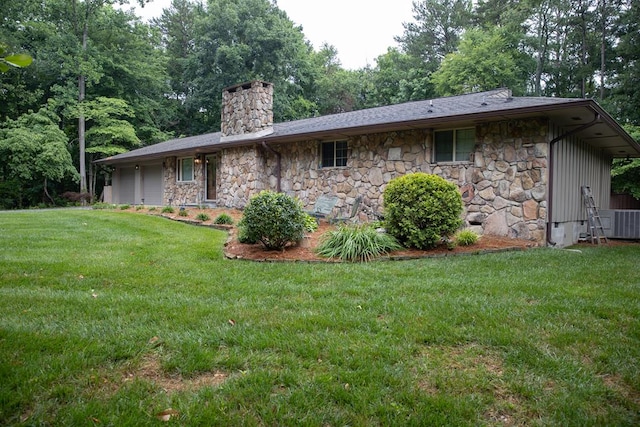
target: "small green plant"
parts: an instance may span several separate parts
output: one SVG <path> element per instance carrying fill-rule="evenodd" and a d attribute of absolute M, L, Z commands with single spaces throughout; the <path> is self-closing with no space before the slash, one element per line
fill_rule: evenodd
<path fill-rule="evenodd" d="M 403 245 L 420 249 L 431 249 L 440 243 L 442 239 L 454 234 L 462 222 L 461 215 L 463 211 L 463 205 L 461 195 L 456 185 L 436 175 L 421 173 L 411 173 L 392 180 L 384 190 L 385 224 L 387 231 L 398 239 Z"/>
<path fill-rule="evenodd" d="M 216 224 L 232 225 L 233 221 L 232 217 L 228 214 L 224 213 L 222 213 L 215 218 L 213 222 Z"/>
<path fill-rule="evenodd" d="M 336 230 L 328 232 L 323 236 L 319 245 L 316 250 L 319 255 L 331 258 L 337 258 L 347 261 L 369 261 L 381 255 L 391 251 L 403 248 L 394 237 L 384 232 L 380 232 L 375 228 L 368 224 L 363 225 L 340 225 Z"/>
<path fill-rule="evenodd" d="M 202 212 L 198 214 L 197 213 L 196 219 L 205 222 L 203 221 L 207 221 L 211 218 L 210 217 L 207 213 Z"/>
<path fill-rule="evenodd" d="M 460 231 L 456 233 L 455 238 L 457 245 L 464 246 L 470 246 L 474 244 L 478 241 L 479 237 L 477 233 L 468 229 L 460 230 Z"/>
<path fill-rule="evenodd" d="M 246 229 L 247 239 L 261 242 L 267 250 L 280 250 L 290 243 L 299 242 L 304 237 L 305 215 L 300 201 L 284 193 L 279 193 L 271 191 L 263 191 L 252 198 L 244 210 L 243 217 L 239 224 Z"/>
<path fill-rule="evenodd" d="M 149 212 L 153 212 L 156 211 L 156 207 L 154 206 L 150 207 L 148 210 Z"/>
<path fill-rule="evenodd" d="M 166 206 L 162 208 L 161 213 L 174 213 L 175 211 L 173 207 L 169 206 Z"/>
<path fill-rule="evenodd" d="M 120 205 L 119 209 L 122 210 L 126 210 L 130 208 L 130 205 L 128 204 L 122 204 L 124 205 Z"/>
<path fill-rule="evenodd" d="M 187 217 L 189 214 L 187 210 L 185 209 L 180 209 L 178 213 L 179 216 L 183 217 Z"/>
<path fill-rule="evenodd" d="M 96 210 L 111 209 L 115 209 L 117 206 L 114 204 L 105 203 L 101 202 L 99 202 L 92 205 L 92 208 Z"/>
<path fill-rule="evenodd" d="M 144 209 L 144 206 L 143 205 L 139 205 L 137 206 L 136 207 L 136 211 L 139 211 Z"/>
<path fill-rule="evenodd" d="M 318 222 L 316 218 L 312 216 L 305 212 L 304 215 L 305 215 L 304 222 L 304 227 L 305 231 L 311 233 L 315 232 L 318 228 Z"/>

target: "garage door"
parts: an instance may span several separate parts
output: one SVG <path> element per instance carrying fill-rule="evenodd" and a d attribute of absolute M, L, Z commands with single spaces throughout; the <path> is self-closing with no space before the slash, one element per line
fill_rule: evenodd
<path fill-rule="evenodd" d="M 135 204 L 135 170 L 132 166 L 132 168 L 123 168 L 119 169 L 119 174 L 118 197 L 117 202 L 120 204 Z"/>
<path fill-rule="evenodd" d="M 161 206 L 163 203 L 163 177 L 162 164 L 157 165 L 147 165 L 142 168 L 142 194 L 141 199 L 143 199 L 145 205 L 154 206 Z"/>

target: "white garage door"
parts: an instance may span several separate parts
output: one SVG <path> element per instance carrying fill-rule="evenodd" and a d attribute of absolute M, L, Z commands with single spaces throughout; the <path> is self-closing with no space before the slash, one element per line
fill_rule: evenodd
<path fill-rule="evenodd" d="M 142 168 L 142 194 L 141 199 L 143 199 L 145 205 L 154 206 L 161 206 L 163 203 L 163 177 L 162 164 L 156 165 L 147 165 Z"/>

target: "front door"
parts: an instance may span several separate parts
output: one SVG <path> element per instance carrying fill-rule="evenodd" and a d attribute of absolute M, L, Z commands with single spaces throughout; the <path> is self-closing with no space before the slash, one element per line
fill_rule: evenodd
<path fill-rule="evenodd" d="M 206 158 L 206 200 L 214 200 L 217 198 L 216 191 L 216 173 L 217 155 L 207 155 Z"/>

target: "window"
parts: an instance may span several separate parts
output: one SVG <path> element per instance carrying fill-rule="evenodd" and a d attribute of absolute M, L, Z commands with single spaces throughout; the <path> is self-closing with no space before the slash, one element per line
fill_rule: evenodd
<path fill-rule="evenodd" d="M 434 142 L 435 153 L 434 158 L 435 162 L 457 162 L 470 161 L 470 155 L 473 151 L 475 146 L 475 129 L 463 129 L 440 131 L 436 131 L 434 135 Z"/>
<path fill-rule="evenodd" d="M 331 142 L 323 142 L 321 148 L 321 154 L 322 158 L 321 167 L 343 167 L 347 165 L 347 141 L 333 141 Z"/>
<path fill-rule="evenodd" d="M 194 180 L 194 158 L 179 158 L 177 162 L 177 182 L 188 182 Z"/>

